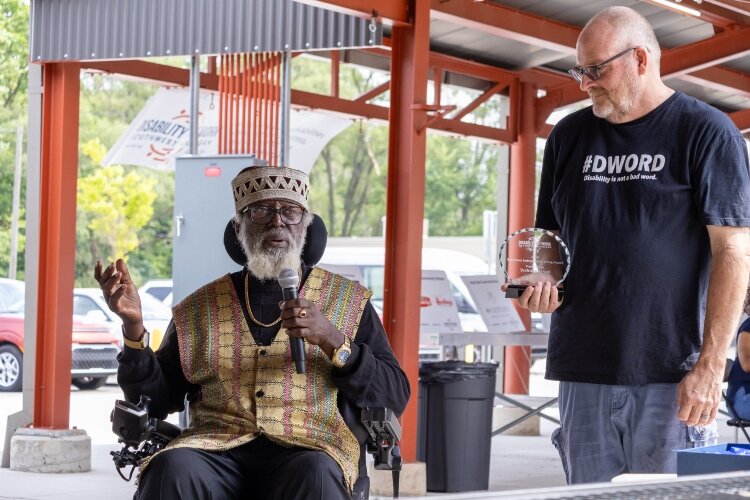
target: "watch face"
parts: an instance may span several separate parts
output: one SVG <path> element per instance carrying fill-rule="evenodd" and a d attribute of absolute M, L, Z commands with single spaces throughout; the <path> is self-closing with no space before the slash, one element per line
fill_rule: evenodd
<path fill-rule="evenodd" d="M 337 353 L 337 358 L 338 362 L 342 365 L 346 363 L 349 358 L 350 354 L 350 351 L 346 350 L 341 350 Z"/>

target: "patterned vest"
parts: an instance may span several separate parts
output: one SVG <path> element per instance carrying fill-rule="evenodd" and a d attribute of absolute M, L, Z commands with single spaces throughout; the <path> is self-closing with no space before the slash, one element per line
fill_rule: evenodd
<path fill-rule="evenodd" d="M 306 374 L 297 374 L 291 359 L 288 336 L 282 327 L 270 346 L 258 346 L 252 337 L 230 277 L 226 275 L 196 291 L 174 307 L 173 313 L 178 339 L 182 369 L 188 381 L 201 386 L 199 398 L 190 405 L 191 426 L 168 447 L 192 447 L 207 450 L 227 450 L 244 444 L 261 434 L 278 443 L 322 450 L 334 459 L 343 470 L 345 481 L 350 490 L 358 477 L 359 444 L 337 409 L 337 389 L 331 377 L 332 365 L 325 353 L 315 345 L 306 344 Z M 314 303 L 343 334 L 353 340 L 363 311 L 371 292 L 357 283 L 319 268 L 313 268 L 299 294 Z"/>

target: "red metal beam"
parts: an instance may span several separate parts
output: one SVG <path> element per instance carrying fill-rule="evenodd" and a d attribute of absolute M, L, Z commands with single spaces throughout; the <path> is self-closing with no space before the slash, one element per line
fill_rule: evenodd
<path fill-rule="evenodd" d="M 556 72 L 540 68 L 530 68 L 520 72 L 520 81 L 533 84 L 540 89 L 547 89 L 570 83 L 570 76 L 566 73 Z"/>
<path fill-rule="evenodd" d="M 740 14 L 746 16 L 750 16 L 750 6 L 746 0 L 706 0 L 706 2 L 716 5 Z"/>
<path fill-rule="evenodd" d="M 389 111 L 386 107 L 367 103 L 359 100 L 354 101 L 298 90 L 292 90 L 292 105 L 296 107 L 325 110 L 352 117 L 380 120 L 387 122 L 389 118 Z M 428 129 L 459 135 L 493 141 L 497 141 L 510 144 L 515 140 L 513 129 L 508 130 L 459 121 L 454 119 L 434 118 L 429 125 Z"/>
<path fill-rule="evenodd" d="M 340 52 L 336 50 L 331 51 L 331 95 L 338 98 L 340 94 L 339 90 L 340 72 Z"/>
<path fill-rule="evenodd" d="M 432 4 L 431 18 L 456 24 L 496 36 L 521 42 L 567 54 L 574 54 L 576 42 L 581 28 L 520 10 L 490 2 L 455 1 L 431 0 Z"/>
<path fill-rule="evenodd" d="M 704 86 L 708 86 L 714 89 L 731 93 L 737 93 L 746 97 L 750 97 L 750 74 L 746 73 L 724 66 L 717 66 L 704 69 L 688 74 L 679 76 L 681 80 L 690 82 Z"/>
<path fill-rule="evenodd" d="M 324 1 L 316 0 L 295 0 L 301 3 L 303 3 L 326 9 L 331 10 L 369 19 L 373 17 L 378 18 L 387 23 L 399 26 L 407 26 L 411 24 L 408 0 L 379 0 L 377 3 L 370 0 L 328 0 Z"/>
<path fill-rule="evenodd" d="M 390 86 L 390 81 L 382 84 L 366 92 L 354 99 L 354 102 L 366 102 L 380 95 L 389 90 Z"/>
<path fill-rule="evenodd" d="M 429 0 L 414 0 L 415 13 L 413 26 L 393 29 L 393 44 L 391 70 L 391 96 L 388 159 L 384 286 L 384 323 L 392 347 L 411 384 L 412 396 L 402 418 L 403 435 L 401 449 L 405 462 L 416 461 L 416 442 L 419 377 L 418 357 L 420 324 L 419 319 L 421 288 L 421 260 L 425 181 L 426 133 L 416 132 L 424 128 L 427 118 L 427 81 L 429 69 Z"/>
<path fill-rule="evenodd" d="M 462 109 L 458 110 L 453 116 L 449 117 L 454 120 L 460 120 L 465 116 L 473 111 L 496 94 L 509 86 L 505 83 L 497 83 L 474 100 Z"/>
<path fill-rule="evenodd" d="M 527 227 L 532 227 L 534 220 L 534 197 L 536 182 L 536 142 L 535 119 L 536 87 L 532 84 L 522 82 L 520 92 L 519 134 L 518 141 L 511 146 L 508 212 L 508 233 Z M 504 392 L 518 394 L 529 394 L 530 347 L 505 347 Z M 531 324 L 530 311 L 517 308 L 526 329 L 530 331 Z"/>
<path fill-rule="evenodd" d="M 453 73 L 465 75 L 474 77 L 492 82 L 505 82 L 509 84 L 513 79 L 517 77 L 517 73 L 515 72 L 496 67 L 434 52 L 430 52 L 429 57 L 429 66 Z"/>
<path fill-rule="evenodd" d="M 744 27 L 723 32 L 710 38 L 664 51 L 661 63 L 661 72 L 664 77 L 673 77 L 718 65 L 724 62 L 742 57 L 750 52 L 750 27 Z"/>
<path fill-rule="evenodd" d="M 42 114 L 39 255 L 39 269 L 29 271 L 38 273 L 37 316 L 37 332 L 33 427 L 67 429 L 69 425 L 73 298 L 75 260 L 76 190 L 78 171 L 78 151 L 80 64 L 72 63 L 45 64 L 43 68 L 44 93 Z"/>
<path fill-rule="evenodd" d="M 732 120 L 742 133 L 750 133 L 750 109 L 744 109 L 746 110 L 736 111 L 728 114 L 729 118 Z"/>
<path fill-rule="evenodd" d="M 330 111 L 352 117 L 360 117 L 385 121 L 388 121 L 389 111 L 387 107 L 367 103 L 363 100 L 350 101 L 346 99 L 298 90 L 291 90 L 292 106 L 313 109 L 320 109 Z"/>
<path fill-rule="evenodd" d="M 116 74 L 133 77 L 140 81 L 146 81 L 158 84 L 168 83 L 185 87 L 189 87 L 189 70 L 141 60 L 125 60 L 121 61 L 85 61 L 81 62 L 81 68 L 99 71 L 110 74 Z M 200 78 L 201 88 L 213 90 L 218 90 L 218 75 L 214 73 L 201 73 Z"/>

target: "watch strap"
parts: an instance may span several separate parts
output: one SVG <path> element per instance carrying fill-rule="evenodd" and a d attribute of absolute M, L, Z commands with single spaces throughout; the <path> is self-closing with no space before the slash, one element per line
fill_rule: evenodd
<path fill-rule="evenodd" d="M 346 365 L 346 363 L 351 355 L 351 339 L 345 335 L 345 339 L 342 345 L 335 349 L 333 353 L 332 362 L 333 365 L 338 368 L 341 368 Z M 340 358 L 339 354 L 343 351 L 347 352 L 349 355 L 344 362 L 340 362 Z"/>
<path fill-rule="evenodd" d="M 123 341 L 124 345 L 130 348 L 134 349 L 141 350 L 145 349 L 148 345 L 149 337 L 149 333 L 144 327 L 144 329 L 140 337 L 137 341 L 134 341 L 125 336 L 124 331 L 124 324 L 122 327 L 123 337 Z"/>

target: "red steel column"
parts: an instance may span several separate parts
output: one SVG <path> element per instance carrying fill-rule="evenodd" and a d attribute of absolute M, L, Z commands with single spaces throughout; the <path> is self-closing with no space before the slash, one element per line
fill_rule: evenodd
<path fill-rule="evenodd" d="M 429 68 L 429 22 L 430 0 L 415 0 L 414 5 L 413 25 L 404 27 L 393 27 L 392 40 L 387 193 L 386 230 L 385 239 L 384 324 L 392 347 L 411 383 L 412 395 L 402 419 L 403 436 L 401 451 L 405 462 L 414 462 L 416 458 L 419 329 L 420 325 L 421 259 L 425 182 L 426 117 L 427 79 Z"/>
<path fill-rule="evenodd" d="M 33 423 L 35 427 L 66 429 L 69 425 L 73 296 L 75 260 L 76 196 L 78 157 L 80 67 L 78 63 L 44 64 L 43 114 L 42 119 L 40 191 L 40 229 L 37 310 L 37 342 Z"/>
<path fill-rule="evenodd" d="M 535 173 L 536 151 L 535 115 L 536 85 L 529 83 L 521 83 L 520 94 L 519 132 L 518 141 L 511 146 L 509 194 L 508 233 L 527 227 L 533 226 L 535 209 L 534 203 L 536 177 Z M 513 346 L 505 348 L 504 385 L 504 392 L 515 394 L 529 394 L 530 347 Z M 527 331 L 530 331 L 531 324 L 529 311 L 518 308 Z"/>

